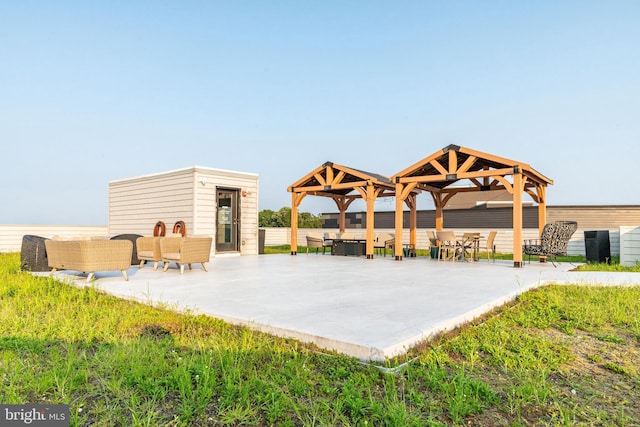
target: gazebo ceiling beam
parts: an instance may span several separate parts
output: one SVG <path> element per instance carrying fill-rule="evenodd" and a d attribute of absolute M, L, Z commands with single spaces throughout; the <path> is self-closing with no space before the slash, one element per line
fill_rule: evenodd
<path fill-rule="evenodd" d="M 497 169 L 474 171 L 470 172 L 441 174 L 437 175 L 420 176 L 398 177 L 397 181 L 404 184 L 415 182 L 429 183 L 444 182 L 453 182 L 464 179 L 480 178 L 485 177 L 494 178 L 498 176 L 511 175 L 514 173 L 514 168 L 505 168 L 501 169 Z"/>
<path fill-rule="evenodd" d="M 451 187 L 442 189 L 441 192 L 443 194 L 453 194 L 461 192 L 469 192 L 488 191 L 492 191 L 501 190 L 505 189 L 503 185 L 495 185 L 490 187 L 484 190 L 482 188 L 474 186 L 456 187 Z"/>
<path fill-rule="evenodd" d="M 334 190 L 354 189 L 358 187 L 365 187 L 370 184 L 370 181 L 358 181 L 356 182 L 347 182 L 341 183 L 334 185 L 314 185 L 299 187 L 295 187 L 288 190 L 291 192 L 300 192 L 304 191 L 309 192 L 330 192 Z M 394 186 L 390 184 L 376 183 L 372 183 L 373 186 L 387 189 L 392 191 L 395 190 Z"/>
<path fill-rule="evenodd" d="M 537 192 L 531 191 L 531 189 L 529 188 L 525 188 L 525 192 L 530 195 L 530 196 L 536 203 L 540 203 L 540 200 Z"/>
<path fill-rule="evenodd" d="M 317 180 L 320 185 L 325 186 L 326 184 L 325 178 L 320 173 L 316 173 L 315 175 L 314 173 L 314 178 Z"/>
<path fill-rule="evenodd" d="M 429 162 L 429 164 L 433 166 L 440 174 L 445 175 L 448 173 L 448 170 L 444 167 L 435 159 Z"/>
<path fill-rule="evenodd" d="M 477 159 L 475 156 L 469 156 L 461 166 L 457 168 L 457 173 L 464 173 L 468 171 L 475 163 Z"/>
<path fill-rule="evenodd" d="M 335 186 L 336 185 L 341 183 L 346 175 L 347 174 L 343 171 L 339 171 L 337 175 L 335 175 L 335 177 L 332 182 L 328 182 L 327 185 Z"/>
<path fill-rule="evenodd" d="M 453 150 L 452 150 L 448 152 L 448 164 L 449 162 L 448 173 L 450 174 L 457 173 L 458 171 L 457 158 L 457 151 Z"/>

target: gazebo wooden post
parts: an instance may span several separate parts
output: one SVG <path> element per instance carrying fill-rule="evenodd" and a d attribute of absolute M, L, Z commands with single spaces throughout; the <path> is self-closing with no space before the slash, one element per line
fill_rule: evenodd
<path fill-rule="evenodd" d="M 546 216 L 546 187 L 542 186 L 537 186 L 538 202 L 538 235 L 541 236 L 544 227 L 547 221 Z M 548 257 L 544 256 L 539 256 L 539 262 L 546 263 Z"/>
<path fill-rule="evenodd" d="M 416 203 L 417 205 L 416 195 L 413 193 L 407 197 L 407 203 L 410 209 L 410 227 L 409 238 L 410 236 L 409 242 L 414 251 L 416 247 L 417 229 L 417 210 Z"/>
<path fill-rule="evenodd" d="M 436 231 L 443 231 L 443 205 L 441 197 L 441 194 L 437 194 L 432 193 L 433 198 L 435 207 L 435 227 Z"/>
<path fill-rule="evenodd" d="M 514 166 L 513 183 L 513 255 L 514 267 L 523 267 L 522 256 L 522 224 L 523 226 L 522 217 L 522 207 L 523 185 L 523 178 L 519 166 Z"/>
<path fill-rule="evenodd" d="M 367 206 L 366 221 L 366 259 L 374 259 L 374 237 L 375 231 L 374 224 L 374 204 L 376 197 L 375 189 L 371 182 L 368 182 L 366 189 L 366 202 Z"/>
<path fill-rule="evenodd" d="M 404 185 L 398 182 L 396 184 L 395 223 L 395 236 L 394 251 L 395 259 L 399 261 L 402 260 L 402 236 L 404 224 L 403 223 L 403 195 Z"/>
<path fill-rule="evenodd" d="M 293 192 L 292 193 L 291 220 L 291 222 L 290 253 L 292 255 L 297 255 L 297 243 L 298 221 L 298 209 L 301 199 L 297 193 Z"/>

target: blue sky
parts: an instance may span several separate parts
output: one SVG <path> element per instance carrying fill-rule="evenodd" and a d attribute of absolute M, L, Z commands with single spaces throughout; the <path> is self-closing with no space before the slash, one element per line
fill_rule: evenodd
<path fill-rule="evenodd" d="M 390 176 L 447 145 L 455 144 L 525 162 L 556 182 L 548 191 L 549 205 L 640 204 L 637 173 L 640 163 L 640 1 L 350 1 L 120 1 L 98 2 L 0 0 L 0 138 L 4 152 L 0 177 L 0 223 L 22 223 L 107 225 L 108 181 L 197 165 L 256 173 L 260 176 L 259 208 L 276 210 L 291 203 L 287 186 L 326 161 Z M 314 213 L 336 211 L 333 202 L 308 196 L 300 209 Z M 432 209 L 429 195 L 421 195 L 418 209 Z M 392 201 L 384 201 L 377 208 L 393 209 Z M 365 210 L 364 205 L 353 204 L 351 210 Z"/>

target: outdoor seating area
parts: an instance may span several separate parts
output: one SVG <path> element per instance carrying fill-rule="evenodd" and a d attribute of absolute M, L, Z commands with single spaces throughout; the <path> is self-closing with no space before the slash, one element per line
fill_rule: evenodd
<path fill-rule="evenodd" d="M 197 263 L 201 264 L 206 272 L 206 263 L 210 261 L 210 254 L 212 242 L 212 237 L 200 236 L 182 237 L 181 233 L 175 233 L 170 236 L 160 237 L 154 237 L 146 236 L 137 238 L 138 254 L 140 261 L 139 267 L 142 268 L 145 262 L 154 262 L 154 270 L 157 270 L 160 262 L 163 262 L 163 271 L 167 271 L 170 263 L 176 263 L 180 269 L 181 275 L 184 271 L 185 264 L 192 270 L 192 264 Z"/>
<path fill-rule="evenodd" d="M 91 281 L 97 271 L 119 270 L 126 281 L 128 278 L 127 270 L 132 266 L 137 266 L 140 270 L 146 262 L 153 262 L 155 271 L 161 261 L 163 265 L 163 271 L 167 271 L 171 263 L 175 263 L 183 275 L 185 264 L 191 270 L 193 264 L 201 264 L 204 271 L 207 271 L 206 263 L 210 261 L 210 256 L 213 240 L 210 236 L 187 236 L 187 230 L 184 221 L 177 221 L 173 228 L 173 232 L 167 236 L 165 222 L 159 221 L 154 225 L 153 232 L 154 236 L 144 236 L 132 233 L 115 235 L 110 238 L 102 235 L 79 235 L 45 237 L 33 235 L 23 235 L 20 257 L 21 270 L 33 272 L 50 272 L 50 276 L 61 270 L 72 270 L 81 273 L 89 273 L 86 280 Z"/>
<path fill-rule="evenodd" d="M 485 240 L 484 250 L 487 250 L 487 259 L 493 259 L 495 262 L 495 238 L 498 231 L 491 230 L 486 237 L 480 232 L 463 232 L 461 236 L 457 236 L 453 231 L 449 230 L 433 231 L 428 229 L 427 236 L 430 246 L 430 252 L 431 258 L 435 258 L 441 261 L 479 261 L 479 255 L 481 247 L 481 242 Z"/>
<path fill-rule="evenodd" d="M 389 177 L 384 175 L 327 161 L 288 186 L 288 191 L 292 193 L 291 218 L 291 255 L 297 255 L 298 208 L 307 195 L 332 198 L 339 210 L 337 225 L 342 233 L 346 230 L 346 211 L 355 200 L 367 201 L 366 217 L 359 219 L 358 224 L 364 224 L 364 253 L 368 259 L 374 258 L 374 254 L 387 249 L 386 243 L 383 248 L 375 235 L 375 203 L 378 198 L 395 197 L 395 204 L 393 257 L 400 262 L 404 257 L 416 257 L 417 211 L 418 194 L 429 193 L 435 205 L 434 228 L 439 232 L 445 231 L 444 213 L 446 204 L 458 194 L 472 195 L 477 192 L 499 191 L 510 195 L 512 205 L 513 249 L 513 267 L 523 267 L 522 257 L 523 225 L 523 195 L 530 196 L 537 205 L 538 223 L 543 224 L 546 220 L 546 188 L 554 182 L 526 163 L 451 144 Z M 480 242 L 478 236 L 463 236 L 459 239 L 448 236 L 438 239 L 438 259 L 455 261 L 477 258 Z M 403 231 L 409 229 L 409 242 L 403 242 Z"/>
<path fill-rule="evenodd" d="M 136 237 L 137 254 L 139 261 L 139 269 L 143 267 L 146 262 L 153 262 L 154 271 L 158 269 L 159 263 L 163 262 L 163 271 L 167 271 L 171 262 L 175 263 L 183 275 L 185 264 L 192 270 L 192 264 L 200 263 L 207 272 L 206 263 L 210 261 L 210 255 L 213 239 L 208 236 L 187 236 L 187 228 L 184 221 L 179 220 L 175 222 L 171 233 L 166 234 L 166 224 L 162 221 L 157 221 L 153 228 L 153 236 L 140 236 Z"/>

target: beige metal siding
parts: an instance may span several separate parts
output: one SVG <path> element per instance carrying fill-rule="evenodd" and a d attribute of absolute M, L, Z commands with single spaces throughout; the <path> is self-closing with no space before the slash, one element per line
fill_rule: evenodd
<path fill-rule="evenodd" d="M 184 221 L 188 232 L 193 229 L 193 172 L 188 169 L 169 173 L 112 182 L 109 185 L 109 234 L 117 234 L 132 233 L 151 236 L 155 222 L 162 221 L 167 225 L 167 232 L 171 232 L 173 225 L 178 221 Z"/>
<path fill-rule="evenodd" d="M 612 229 L 631 224 L 640 224 L 640 206 L 549 206 L 547 209 L 547 221 L 551 222 L 559 220 L 571 220 L 577 222 L 579 228 L 583 230 L 606 229 Z"/>
<path fill-rule="evenodd" d="M 579 228 L 583 230 L 604 229 L 616 229 L 620 226 L 632 224 L 640 224 L 640 206 L 547 206 L 547 223 L 559 220 L 571 220 L 577 222 Z M 463 228 L 512 228 L 513 214 L 512 208 L 499 207 L 495 208 L 449 209 L 444 214 L 444 228 Z M 435 210 L 417 210 L 417 228 L 435 228 Z M 388 211 L 375 212 L 374 220 L 376 228 L 393 228 L 395 221 L 395 213 Z M 366 212 L 347 212 L 345 228 L 365 228 Z M 535 228 L 538 224 L 538 206 L 523 208 L 523 228 Z M 327 228 L 336 228 L 338 224 L 338 213 L 322 213 L 323 226 Z M 404 211 L 404 225 L 408 228 L 409 220 L 409 211 Z"/>

